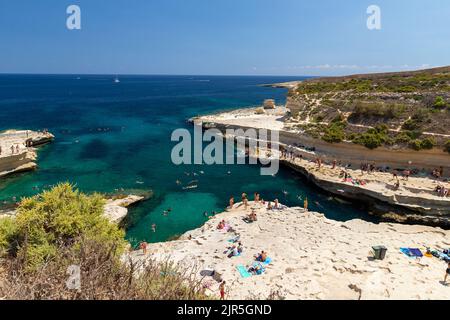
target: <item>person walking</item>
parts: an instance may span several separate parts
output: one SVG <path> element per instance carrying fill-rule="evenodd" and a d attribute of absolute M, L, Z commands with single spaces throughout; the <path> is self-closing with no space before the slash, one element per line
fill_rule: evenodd
<path fill-rule="evenodd" d="M 447 263 L 448 263 L 444 278 L 444 282 L 443 282 L 445 286 L 447 283 L 447 278 L 449 277 L 450 273 L 450 260 L 448 260 Z"/>

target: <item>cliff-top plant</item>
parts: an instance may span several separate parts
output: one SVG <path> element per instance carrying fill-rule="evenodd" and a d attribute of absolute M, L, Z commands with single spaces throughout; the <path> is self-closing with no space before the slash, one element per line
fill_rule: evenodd
<path fill-rule="evenodd" d="M 24 198 L 19 205 L 14 223 L 15 232 L 14 236 L 16 252 L 11 253 L 24 260 L 25 264 L 30 267 L 37 267 L 45 260 L 54 256 L 60 248 L 75 248 L 81 239 L 94 240 L 104 243 L 119 251 L 123 249 L 125 244 L 123 231 L 116 225 L 109 222 L 103 215 L 104 200 L 99 194 L 87 195 L 80 192 L 67 183 L 57 185 L 52 189 L 41 194 L 30 198 Z"/>

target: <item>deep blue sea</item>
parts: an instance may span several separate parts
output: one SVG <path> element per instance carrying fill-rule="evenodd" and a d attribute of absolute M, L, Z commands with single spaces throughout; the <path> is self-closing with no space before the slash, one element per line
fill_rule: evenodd
<path fill-rule="evenodd" d="M 346 220 L 356 218 L 371 219 L 364 209 L 348 203 L 342 203 L 313 187 L 287 169 L 283 169 L 275 176 L 260 176 L 260 167 L 251 165 L 176 166 L 171 163 L 171 150 L 175 143 L 170 140 L 172 130 L 179 128 L 193 129 L 186 121 L 190 117 L 217 111 L 259 105 L 265 98 L 275 98 L 278 104 L 285 101 L 286 90 L 259 86 L 263 84 L 301 79 L 288 77 L 159 76 L 120 76 L 120 83 L 114 83 L 115 76 L 103 75 L 0 75 L 0 129 L 48 129 L 57 136 L 55 141 L 39 150 L 39 170 L 0 180 L 0 200 L 11 202 L 13 196 L 31 196 L 59 182 L 69 181 L 85 192 L 115 192 L 122 189 L 154 190 L 153 198 L 131 210 L 127 238 L 136 242 L 144 239 L 150 242 L 162 241 L 199 226 L 206 221 L 204 212 L 223 211 L 231 194 L 238 199 L 243 191 L 251 195 L 257 191 L 267 200 L 276 198 L 288 205 L 302 205 L 304 197 L 308 196 L 311 209 L 324 213 L 327 217 L 338 220 Z M 197 180 L 198 189 L 182 190 L 191 180 Z M 155 233 L 150 230 L 153 223 L 157 225 Z M 168 216 L 163 215 L 164 210 L 172 209 Z"/>

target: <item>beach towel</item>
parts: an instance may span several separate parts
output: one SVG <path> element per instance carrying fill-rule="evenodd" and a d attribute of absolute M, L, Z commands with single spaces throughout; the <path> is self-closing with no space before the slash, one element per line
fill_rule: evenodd
<path fill-rule="evenodd" d="M 419 250 L 421 249 L 413 248 L 408 248 L 411 255 L 415 257 L 419 258 L 423 257 L 423 255 L 421 251 Z"/>
<path fill-rule="evenodd" d="M 227 256 L 229 258 L 237 257 L 241 256 L 241 252 L 238 252 L 237 255 L 234 255 L 232 251 L 228 251 Z"/>
<path fill-rule="evenodd" d="M 244 278 L 244 279 L 252 276 L 243 265 L 239 265 L 236 267 L 242 278 Z"/>
<path fill-rule="evenodd" d="M 408 248 L 400 248 L 400 252 L 401 252 L 409 258 L 415 258 L 414 254 L 413 256 L 412 254 Z"/>
<path fill-rule="evenodd" d="M 233 243 L 235 243 L 239 241 L 240 240 L 240 236 L 238 236 L 232 239 L 228 240 L 228 242 Z"/>
<path fill-rule="evenodd" d="M 259 260 L 259 256 L 256 260 L 256 262 L 260 262 L 264 265 L 269 265 L 272 261 L 273 260 L 269 257 L 266 258 L 266 261 L 262 262 Z"/>

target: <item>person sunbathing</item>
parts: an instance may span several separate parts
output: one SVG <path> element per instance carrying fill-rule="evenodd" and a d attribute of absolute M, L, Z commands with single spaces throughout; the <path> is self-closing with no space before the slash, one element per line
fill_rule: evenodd
<path fill-rule="evenodd" d="M 267 260 L 267 253 L 265 251 L 261 251 L 261 252 L 256 258 L 257 261 L 264 262 Z"/>
<path fill-rule="evenodd" d="M 254 264 L 256 265 L 252 265 L 248 270 L 249 273 L 251 273 L 255 275 L 261 274 L 262 272 L 262 266 L 259 264 Z"/>
<path fill-rule="evenodd" d="M 235 256 L 239 256 L 240 252 L 239 252 L 237 247 L 233 245 L 230 250 L 230 252 L 228 256 L 228 258 L 231 258 Z"/>
<path fill-rule="evenodd" d="M 248 215 L 247 219 L 252 222 L 256 222 L 257 220 L 257 216 L 255 211 L 253 209 L 252 212 Z"/>
<path fill-rule="evenodd" d="M 225 221 L 223 220 L 221 221 L 220 221 L 217 227 L 218 230 L 223 230 L 225 227 Z"/>
<path fill-rule="evenodd" d="M 240 241 L 238 244 L 237 250 L 240 255 L 242 253 L 244 248 L 243 247 L 242 243 Z"/>

